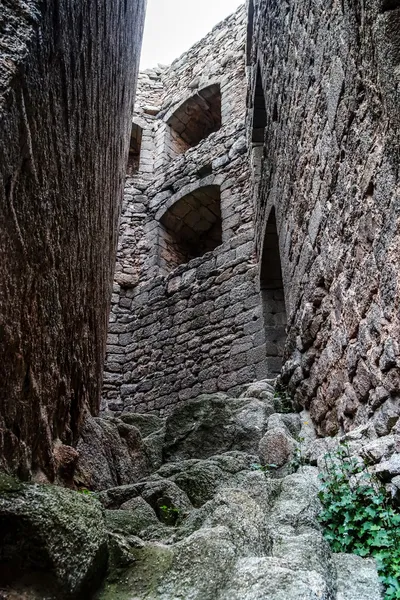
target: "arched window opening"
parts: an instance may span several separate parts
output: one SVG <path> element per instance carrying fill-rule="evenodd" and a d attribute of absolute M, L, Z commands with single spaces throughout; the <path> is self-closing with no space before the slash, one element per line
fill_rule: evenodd
<path fill-rule="evenodd" d="M 191 259 L 202 256 L 206 252 L 213 250 L 222 243 L 222 228 L 220 198 L 220 187 L 215 185 L 210 185 L 196 190 L 180 199 L 168 209 L 160 219 L 162 226 L 160 243 L 161 247 L 161 264 L 170 271 L 179 265 L 187 263 Z"/>
<path fill-rule="evenodd" d="M 200 90 L 183 103 L 179 107 L 167 121 L 170 133 L 169 146 L 169 153 L 171 157 L 184 153 L 190 148 L 195 146 L 202 140 L 221 128 L 221 93 L 219 84 L 214 84 Z"/>
<path fill-rule="evenodd" d="M 132 125 L 130 142 L 129 151 L 127 171 L 127 175 L 132 175 L 139 170 L 140 161 L 140 157 L 142 138 L 143 131 L 141 127 L 134 123 Z"/>
<path fill-rule="evenodd" d="M 267 124 L 266 107 L 265 99 L 261 75 L 260 66 L 258 65 L 257 69 L 256 84 L 254 96 L 253 111 L 253 117 L 252 140 L 253 146 L 261 146 L 264 144 L 265 130 Z"/>
<path fill-rule="evenodd" d="M 270 375 L 274 376 L 280 372 L 282 365 L 282 361 L 286 336 L 286 314 L 279 245 L 279 241 L 276 223 L 275 210 L 272 209 L 267 225 L 264 240 L 261 263 L 261 277 L 260 284 L 262 299 L 266 344 L 267 365 Z"/>
<path fill-rule="evenodd" d="M 251 65 L 251 56 L 253 40 L 254 18 L 254 0 L 249 0 L 248 10 L 247 31 L 246 54 L 246 63 L 248 66 Z"/>

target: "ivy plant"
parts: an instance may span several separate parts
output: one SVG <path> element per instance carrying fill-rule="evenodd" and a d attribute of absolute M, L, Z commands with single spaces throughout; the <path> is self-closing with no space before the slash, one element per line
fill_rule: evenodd
<path fill-rule="evenodd" d="M 323 508 L 318 519 L 324 528 L 324 534 L 334 552 L 354 553 L 362 557 L 372 557 L 376 559 L 379 574 L 385 590 L 385 600 L 400 599 L 400 515 L 393 506 L 380 481 L 369 473 L 364 462 L 351 456 L 347 444 L 341 444 L 338 450 L 325 456 L 325 471 L 320 475 L 321 485 L 319 496 Z"/>

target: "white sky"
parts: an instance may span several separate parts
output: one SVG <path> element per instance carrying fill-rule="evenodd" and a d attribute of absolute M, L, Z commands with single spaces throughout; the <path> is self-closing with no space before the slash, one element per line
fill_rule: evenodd
<path fill-rule="evenodd" d="M 152 67 L 158 63 L 169 64 L 203 37 L 219 22 L 231 14 L 245 0 L 147 0 L 147 11 L 141 62 L 141 69 Z"/>

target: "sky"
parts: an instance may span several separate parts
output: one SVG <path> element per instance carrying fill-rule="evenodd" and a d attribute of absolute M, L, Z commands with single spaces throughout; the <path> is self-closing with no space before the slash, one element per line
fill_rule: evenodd
<path fill-rule="evenodd" d="M 236 10 L 240 4 L 244 3 L 244 0 L 147 0 L 147 12 L 141 60 L 141 69 L 153 67 L 158 63 L 169 64 L 203 37 L 220 21 Z"/>

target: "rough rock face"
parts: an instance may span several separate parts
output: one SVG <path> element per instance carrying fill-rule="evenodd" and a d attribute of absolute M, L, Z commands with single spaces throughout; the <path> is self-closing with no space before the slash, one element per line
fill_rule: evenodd
<path fill-rule="evenodd" d="M 277 413 L 281 400 L 274 391 L 271 380 L 248 386 L 238 399 L 221 394 L 203 396 L 177 408 L 164 420 L 150 415 L 126 414 L 120 420 L 113 417 L 89 420 L 84 429 L 84 446 L 78 447 L 82 454 L 78 463 L 96 485 L 96 495 L 104 507 L 104 522 L 109 535 L 109 571 L 104 584 L 96 596 L 97 600 L 159 599 L 184 598 L 188 600 L 380 600 L 381 591 L 374 561 L 350 555 L 333 555 L 324 539 L 316 517 L 319 511 L 317 465 L 326 451 L 325 440 L 317 440 L 306 413 Z M 294 472 L 289 452 L 282 458 L 282 463 L 264 473 L 259 467 L 259 461 L 270 461 L 277 449 L 267 441 L 278 433 L 284 447 L 304 444 L 304 461 L 310 464 Z M 153 463 L 136 461 L 136 471 L 125 455 L 125 473 L 117 463 L 123 449 L 158 458 Z M 110 472 L 126 478 L 124 484 L 108 487 Z M 100 439 L 105 441 L 103 455 L 98 456 Z M 381 457 L 387 457 L 390 450 L 382 450 Z M 386 449 L 394 449 L 387 440 Z M 128 425 L 130 436 L 124 434 Z M 360 443 L 353 450 L 360 451 Z M 332 446 L 340 440 L 331 440 Z M 365 433 L 361 437 L 366 444 Z"/>
<path fill-rule="evenodd" d="M 73 598 L 90 593 L 98 584 L 106 569 L 108 552 L 107 545 L 107 534 L 103 519 L 101 507 L 96 500 L 56 486 L 23 484 L 3 474 L 0 478 L 0 526 L 2 532 L 0 546 L 0 594 L 6 588 L 6 598 L 13 598 L 11 590 L 14 590 L 18 598 L 40 599 L 47 598 Z"/>
<path fill-rule="evenodd" d="M 289 469 L 281 475 L 276 471 L 266 474 L 255 468 L 264 437 L 279 426 L 282 434 L 297 440 L 306 435 L 305 415 L 275 413 L 277 401 L 269 381 L 250 386 L 239 400 L 220 395 L 203 397 L 175 410 L 167 419 L 163 447 L 164 464 L 154 473 L 135 483 L 103 491 L 98 495 L 106 510 L 106 522 L 113 541 L 114 561 L 104 586 L 97 596 L 98 600 L 137 598 L 203 600 L 380 600 L 381 591 L 374 561 L 344 554 L 332 555 L 316 519 L 319 509 L 317 467 L 304 466 L 295 474 Z M 242 446 L 243 427 L 248 427 L 248 448 Z M 315 443 L 309 430 L 308 443 Z"/>
<path fill-rule="evenodd" d="M 50 486 L 20 484 L 6 477 L 0 488 L 0 521 L 4 519 L 7 527 L 0 541 L 0 558 L 5 558 L 8 569 L 0 572 L 0 590 L 25 592 L 32 600 L 73 598 L 85 589 L 83 597 L 101 600 L 169 600 L 177 598 L 190 600 L 381 600 L 381 589 L 374 561 L 351 555 L 332 554 L 316 518 L 320 509 L 318 465 L 325 453 L 325 440 L 317 440 L 306 414 L 278 413 L 280 400 L 274 392 L 269 380 L 248 387 L 240 398 L 218 395 L 204 396 L 176 409 L 165 421 L 149 415 L 124 415 L 124 421 L 113 417 L 90 420 L 86 427 L 82 459 L 98 490 L 93 496 Z M 259 462 L 265 450 L 264 437 L 277 431 L 291 443 L 304 443 L 304 464 L 297 470 L 290 460 L 278 468 L 261 469 Z M 152 464 L 137 462 L 129 483 L 108 487 L 107 465 L 114 469 L 122 448 L 146 454 L 151 436 L 158 437 L 152 447 L 162 458 Z M 360 431 L 351 448 L 357 453 L 368 436 Z M 101 458 L 90 462 L 91 453 L 96 457 L 101 436 L 105 441 L 105 451 Z M 385 458 L 393 447 L 387 439 L 380 452 Z M 23 577 L 12 578 L 22 559 L 24 567 Z M 243 430 L 248 432 L 248 446 L 243 446 Z M 107 578 L 101 579 L 108 554 Z M 40 567 L 33 580 L 31 570 L 35 566 Z M 131 462 L 125 457 L 127 477 Z M 124 434 L 126 425 L 131 428 L 129 437 Z M 34 539 L 36 553 L 31 552 Z M 63 592 L 56 591 L 61 583 Z"/>
<path fill-rule="evenodd" d="M 0 467 L 26 477 L 33 471 L 42 470 L 50 480 L 63 474 L 62 460 L 69 452 L 58 451 L 58 458 L 53 456 L 53 443 L 70 445 L 76 439 L 86 409 L 97 412 L 104 355 L 106 327 L 120 202 L 144 13 L 143 0 L 68 2 L 64 0 L 49 2 L 8 0 L 1 5 L 0 28 L 2 60 L 0 66 L 0 256 L 1 291 L 0 296 Z"/>
<path fill-rule="evenodd" d="M 83 425 L 80 439 L 77 446 L 78 458 L 74 476 L 75 484 L 94 490 L 99 490 L 118 485 L 133 483 L 160 466 L 162 462 L 162 452 L 161 448 L 164 435 L 164 424 L 162 420 L 148 415 L 129 415 L 124 416 L 120 419 L 107 419 L 88 417 Z"/>
<path fill-rule="evenodd" d="M 387 403 L 400 405 L 399 307 L 399 115 L 399 55 L 400 3 L 377 0 L 345 3 L 323 0 L 286 3 L 267 2 L 250 2 L 249 52 L 253 69 L 253 94 L 259 81 L 264 93 L 263 126 L 264 156 L 257 212 L 258 241 L 261 250 L 264 228 L 274 206 L 277 220 L 288 316 L 288 335 L 284 376 L 299 403 L 309 408 L 321 434 L 335 434 L 341 426 L 347 430 L 362 423 Z M 253 123 L 257 112 L 252 109 Z"/>

